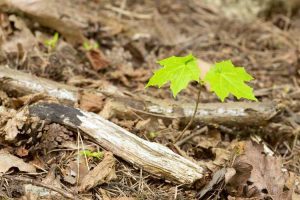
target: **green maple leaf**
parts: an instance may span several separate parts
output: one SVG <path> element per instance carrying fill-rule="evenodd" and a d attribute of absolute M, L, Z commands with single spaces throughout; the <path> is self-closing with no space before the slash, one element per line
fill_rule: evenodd
<path fill-rule="evenodd" d="M 214 65 L 206 75 L 204 79 L 205 82 L 209 83 L 212 91 L 216 93 L 216 94 L 221 100 L 223 102 L 225 98 L 229 96 L 230 93 L 239 99 L 242 98 L 258 101 L 257 100 L 253 93 L 253 89 L 244 83 L 253 79 L 253 77 L 247 73 L 243 67 L 235 67 L 230 60 L 226 61 L 219 62 Z"/>
<path fill-rule="evenodd" d="M 146 84 L 146 88 L 150 86 L 158 86 L 159 88 L 170 81 L 170 87 L 174 97 L 183 89 L 187 87 L 188 83 L 193 80 L 199 82 L 200 70 L 197 63 L 197 59 L 191 54 L 188 55 L 183 57 L 179 57 L 173 56 L 162 60 L 157 62 L 164 67 L 154 72 L 154 74 L 150 79 L 147 85 Z"/>

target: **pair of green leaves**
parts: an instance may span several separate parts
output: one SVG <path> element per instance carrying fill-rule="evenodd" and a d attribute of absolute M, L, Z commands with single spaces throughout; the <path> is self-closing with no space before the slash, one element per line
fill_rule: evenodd
<path fill-rule="evenodd" d="M 204 80 L 200 80 L 200 70 L 197 59 L 191 54 L 184 57 L 179 57 L 173 56 L 157 62 L 164 67 L 154 72 L 154 75 L 150 79 L 146 87 L 152 86 L 156 86 L 160 87 L 169 82 L 170 80 L 170 87 L 174 97 L 182 90 L 185 89 L 190 81 L 196 81 L 198 82 L 203 81 L 209 84 L 210 88 L 222 101 L 231 94 L 238 98 L 238 99 L 243 98 L 257 101 L 253 93 L 253 89 L 244 83 L 253 79 L 253 77 L 247 73 L 243 67 L 235 67 L 232 62 L 228 60 L 216 63 L 209 71 L 205 76 Z"/>
<path fill-rule="evenodd" d="M 94 50 L 99 48 L 99 44 L 97 43 L 92 43 L 87 41 L 86 40 L 83 44 L 84 49 L 87 51 L 89 51 Z"/>

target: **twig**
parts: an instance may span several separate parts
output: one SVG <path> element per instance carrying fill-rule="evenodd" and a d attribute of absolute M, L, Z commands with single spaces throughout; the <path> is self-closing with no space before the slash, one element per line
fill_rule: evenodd
<path fill-rule="evenodd" d="M 46 184 L 38 181 L 27 178 L 21 177 L 17 177 L 6 175 L 5 174 L 4 178 L 7 178 L 11 180 L 22 182 L 38 186 L 43 187 L 56 192 L 67 198 L 72 199 L 80 199 L 78 198 L 72 194 L 59 188 L 55 187 L 54 187 L 50 184 Z"/>
<path fill-rule="evenodd" d="M 190 134 L 190 135 L 175 143 L 177 146 L 180 146 L 192 138 L 198 135 L 208 131 L 208 130 L 207 126 L 206 126 L 202 128 L 196 132 L 192 134 Z"/>

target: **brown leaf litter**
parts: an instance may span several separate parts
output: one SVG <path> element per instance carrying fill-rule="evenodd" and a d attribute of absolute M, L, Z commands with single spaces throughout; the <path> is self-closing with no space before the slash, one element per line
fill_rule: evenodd
<path fill-rule="evenodd" d="M 0 174 L 2 175 L 7 172 L 8 172 L 8 170 L 14 167 L 18 168 L 19 170 L 23 172 L 34 173 L 36 172 L 36 168 L 32 165 L 25 162 L 21 159 L 11 154 L 3 149 L 1 149 L 0 152 L 0 158 L 1 162 L 0 167 Z"/>
<path fill-rule="evenodd" d="M 211 198 L 215 196 L 220 197 L 221 192 L 224 188 L 231 196 L 245 198 L 270 199 L 279 200 L 290 199 L 294 189 L 286 186 L 287 180 L 291 180 L 295 181 L 295 179 L 290 179 L 290 175 L 287 174 L 282 166 L 282 158 L 268 155 L 264 153 L 263 145 L 250 141 L 246 141 L 244 142 L 239 142 L 233 151 L 237 151 L 237 156 L 234 160 L 232 167 L 223 168 L 215 172 L 211 180 L 201 191 L 198 195 L 199 199 L 204 199 Z M 291 184 L 294 187 L 295 182 Z"/>
<path fill-rule="evenodd" d="M 102 70 L 109 66 L 109 62 L 102 52 L 101 51 L 100 49 L 91 49 L 86 52 L 86 55 L 93 68 L 95 71 Z"/>
<path fill-rule="evenodd" d="M 105 152 L 104 158 L 97 166 L 86 175 L 85 176 L 82 181 L 80 186 L 79 187 L 79 191 L 82 192 L 87 191 L 92 188 L 96 186 L 101 184 L 106 183 L 117 178 L 115 172 L 115 158 L 114 158 L 112 153 L 108 152 L 106 154 Z"/>
<path fill-rule="evenodd" d="M 21 45 L 24 50 L 29 51 L 33 50 L 34 46 L 38 45 L 37 44 L 37 40 L 36 39 L 26 24 L 21 18 L 16 16 L 17 15 L 10 15 L 7 20 L 7 23 L 11 23 L 14 24 L 15 31 L 14 31 L 10 34 L 3 34 L 3 40 L 5 41 L 2 46 L 2 50 L 7 53 L 16 52 L 18 52 L 18 45 Z M 9 28 L 8 24 L 6 27 L 5 23 L 1 23 L 1 27 L 4 29 Z M 5 20 L 4 18 L 3 21 Z M 3 32 L 6 33 L 8 32 Z"/>
<path fill-rule="evenodd" d="M 105 99 L 106 99 L 104 95 L 99 95 L 91 93 L 86 92 L 82 92 L 80 95 L 79 100 L 79 108 L 90 112 L 94 112 L 96 113 L 100 112 L 103 108 L 105 104 Z"/>
<path fill-rule="evenodd" d="M 263 145 L 248 141 L 243 144 L 243 148 L 241 154 L 237 156 L 234 163 L 232 167 L 236 170 L 236 174 L 231 178 L 228 184 L 229 188 L 232 188 L 230 192 L 236 196 L 246 197 L 248 198 L 252 197 L 261 198 L 271 198 L 277 200 L 289 199 L 292 192 L 292 190 L 285 190 L 285 186 L 286 180 L 289 176 L 288 174 L 284 173 L 284 169 L 282 165 L 282 157 L 267 155 L 264 150 Z"/>
<path fill-rule="evenodd" d="M 5 140 L 9 141 L 13 141 L 19 133 L 20 131 L 23 127 L 27 119 L 26 115 L 26 111 L 22 111 L 24 112 L 19 112 L 15 114 L 16 115 L 11 118 L 8 118 L 7 122 L 6 122 L 5 126 L 1 127 L 0 131 L 5 135 Z"/>
<path fill-rule="evenodd" d="M 30 1 L 8 0 L 3 2 L 1 8 L 7 10 L 12 10 L 16 12 L 21 12 L 36 21 L 45 26 L 56 30 L 62 34 L 71 42 L 76 43 L 82 41 L 84 37 L 79 29 L 85 28 L 86 24 L 79 15 L 75 15 L 78 17 L 74 21 L 74 14 L 76 14 L 76 10 L 68 9 L 60 9 L 61 5 L 53 1 L 36 0 Z"/>

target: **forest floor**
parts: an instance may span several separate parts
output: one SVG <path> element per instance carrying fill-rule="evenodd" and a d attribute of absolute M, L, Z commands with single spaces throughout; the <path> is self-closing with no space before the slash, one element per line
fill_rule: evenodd
<path fill-rule="evenodd" d="M 96 113 L 108 120 L 145 140 L 158 143 L 171 148 L 175 152 L 204 168 L 204 177 L 192 184 L 180 184 L 155 175 L 115 154 L 78 131 L 58 123 L 48 123 L 39 131 L 28 131 L 28 124 L 20 126 L 20 114 L 24 108 L 39 101 L 51 101 L 62 104 L 61 99 L 52 96 L 49 92 L 30 94 L 26 92 L 18 92 L 6 85 L 7 76 L 0 73 L 0 198 L 5 199 L 99 199 L 108 200 L 163 199 L 300 199 L 300 142 L 298 137 L 300 128 L 300 16 L 294 16 L 290 19 L 283 14 L 273 16 L 267 19 L 258 18 L 248 22 L 227 17 L 215 7 L 194 0 L 180 1 L 125 1 L 72 0 L 64 1 L 30 1 L 24 0 L 6 1 L 0 4 L 0 65 L 16 70 L 85 90 L 102 91 L 112 87 L 116 93 L 125 94 L 135 99 L 145 96 L 167 104 L 192 105 L 196 103 L 198 84 L 192 83 L 174 99 L 167 85 L 159 89 L 153 87 L 145 89 L 148 80 L 159 67 L 157 61 L 173 55 L 182 56 L 191 53 L 200 59 L 208 63 L 231 59 L 236 66 L 243 66 L 255 79 L 250 83 L 260 104 L 271 102 L 275 107 L 275 112 L 263 123 L 255 124 L 240 122 L 224 124 L 202 122 L 196 121 L 185 134 L 179 145 L 172 145 L 186 124 L 186 120 L 180 120 L 175 117 L 167 120 L 158 115 L 134 111 L 120 114 L 113 113 L 114 107 L 106 97 L 84 96 L 72 106 L 85 111 Z M 218 103 L 222 105 L 214 94 L 203 88 L 200 101 L 204 106 L 208 103 Z M 100 165 L 107 174 L 96 177 L 90 176 L 89 171 Z M 234 104 L 237 100 L 230 96 L 225 102 Z M 53 39 L 56 31 L 59 35 L 58 40 Z M 55 45 L 48 44 L 50 39 Z"/>

